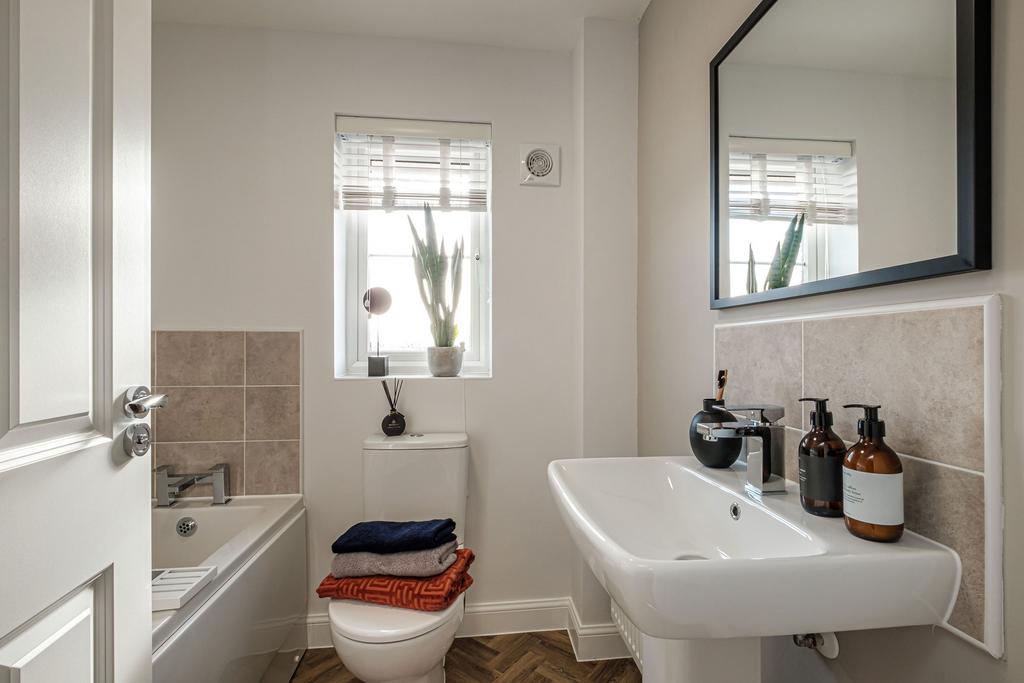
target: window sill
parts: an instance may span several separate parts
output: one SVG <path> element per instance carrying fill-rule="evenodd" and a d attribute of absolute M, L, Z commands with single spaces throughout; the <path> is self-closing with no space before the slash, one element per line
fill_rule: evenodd
<path fill-rule="evenodd" d="M 385 379 L 441 380 L 439 381 L 467 379 L 492 379 L 493 375 L 490 367 L 478 361 L 472 362 L 467 361 L 464 365 L 460 375 L 453 377 L 435 377 L 431 375 L 426 365 L 421 363 L 401 362 L 391 362 L 390 374 L 383 376 L 368 376 L 366 362 L 357 362 L 340 373 L 333 378 L 340 381 L 365 380 L 379 381 Z"/>
<path fill-rule="evenodd" d="M 364 374 L 362 375 L 348 374 L 334 377 L 335 381 L 348 381 L 371 380 L 376 381 L 393 379 L 408 380 L 424 380 L 439 381 L 462 380 L 486 380 L 493 379 L 493 375 L 489 372 L 471 372 L 463 371 L 460 375 L 452 377 L 436 377 L 431 375 L 427 372 L 415 374 L 403 372 L 395 372 L 385 376 L 379 376 L 371 377 Z"/>

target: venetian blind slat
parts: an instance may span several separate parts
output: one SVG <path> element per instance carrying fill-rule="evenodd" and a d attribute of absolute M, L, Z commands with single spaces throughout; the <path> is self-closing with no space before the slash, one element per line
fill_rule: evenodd
<path fill-rule="evenodd" d="M 348 210 L 373 210 L 418 209 L 425 203 L 444 210 L 487 211 L 489 198 L 490 142 L 482 139 L 435 138 L 338 132 L 336 136 L 335 181 L 337 191 L 336 206 Z"/>
<path fill-rule="evenodd" d="M 729 162 L 729 215 L 736 218 L 789 219 L 796 213 L 806 213 L 810 223 L 849 225 L 857 223 L 857 198 L 856 165 L 851 144 L 828 141 L 822 142 L 827 148 L 819 150 L 813 148 L 817 141 L 793 141 L 731 138 Z M 792 143 L 793 153 L 784 152 L 787 143 Z"/>

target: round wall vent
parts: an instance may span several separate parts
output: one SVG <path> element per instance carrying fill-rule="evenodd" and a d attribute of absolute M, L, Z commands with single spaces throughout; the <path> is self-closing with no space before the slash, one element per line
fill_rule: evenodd
<path fill-rule="evenodd" d="M 530 174 L 539 178 L 544 177 L 550 174 L 554 167 L 554 161 L 550 153 L 542 149 L 534 149 L 526 156 L 526 167 Z"/>
<path fill-rule="evenodd" d="M 560 185 L 559 156 L 559 146 L 552 144 L 520 144 L 521 185 L 532 185 L 555 186 Z"/>

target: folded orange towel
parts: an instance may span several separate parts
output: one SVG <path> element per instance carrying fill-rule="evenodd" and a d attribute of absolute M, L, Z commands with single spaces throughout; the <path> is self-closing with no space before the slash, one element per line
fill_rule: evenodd
<path fill-rule="evenodd" d="M 426 611 L 440 611 L 452 604 L 458 596 L 472 585 L 473 579 L 467 572 L 475 557 L 471 549 L 458 549 L 456 553 L 457 559 L 447 570 L 437 576 L 426 578 L 407 578 L 391 576 L 377 576 L 355 577 L 338 579 L 329 574 L 318 586 L 317 593 L 320 598 L 352 599 L 379 604 Z"/>

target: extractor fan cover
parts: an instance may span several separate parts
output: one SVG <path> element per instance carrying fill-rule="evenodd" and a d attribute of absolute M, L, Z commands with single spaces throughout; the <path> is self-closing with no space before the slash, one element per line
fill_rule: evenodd
<path fill-rule="evenodd" d="M 520 173 L 521 185 L 550 186 L 560 186 L 560 146 L 553 144 L 520 144 Z"/>

